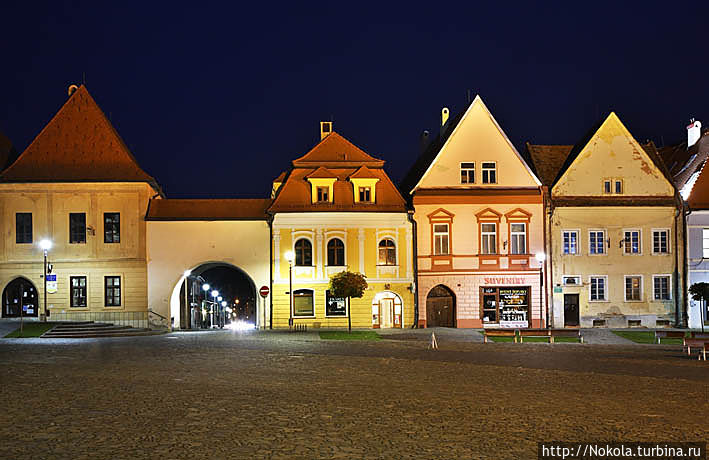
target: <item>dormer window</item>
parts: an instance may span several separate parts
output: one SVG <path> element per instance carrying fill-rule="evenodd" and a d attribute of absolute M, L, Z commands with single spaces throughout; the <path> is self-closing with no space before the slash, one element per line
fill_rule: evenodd
<path fill-rule="evenodd" d="M 326 187 L 321 186 L 317 187 L 317 202 L 321 203 L 328 202 L 329 200 L 329 187 Z"/>
<path fill-rule="evenodd" d="M 475 184 L 475 162 L 468 162 L 466 163 L 461 163 L 460 169 L 461 171 L 461 184 Z"/>
<path fill-rule="evenodd" d="M 359 187 L 359 201 L 362 202 L 371 202 L 371 187 Z"/>
<path fill-rule="evenodd" d="M 496 162 L 482 162 L 482 184 L 497 184 L 496 171 Z"/>

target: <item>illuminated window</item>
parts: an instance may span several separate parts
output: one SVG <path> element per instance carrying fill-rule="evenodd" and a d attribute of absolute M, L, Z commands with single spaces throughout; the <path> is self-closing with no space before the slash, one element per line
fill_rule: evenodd
<path fill-rule="evenodd" d="M 70 276 L 71 292 L 70 307 L 75 308 L 87 307 L 87 280 L 86 276 Z"/>
<path fill-rule="evenodd" d="M 658 254 L 665 254 L 669 253 L 668 238 L 669 240 L 669 230 L 663 229 L 665 230 L 653 230 L 653 253 Z"/>
<path fill-rule="evenodd" d="M 642 276 L 625 276 L 625 301 L 640 301 L 642 293 Z"/>
<path fill-rule="evenodd" d="M 496 234 L 497 224 L 495 223 L 483 223 L 480 225 L 481 231 L 481 254 L 497 254 L 497 232 Z"/>
<path fill-rule="evenodd" d="M 624 232 L 624 241 L 623 239 L 624 247 L 624 254 L 641 254 L 640 230 L 628 230 Z"/>
<path fill-rule="evenodd" d="M 607 276 L 602 276 L 600 277 L 590 277 L 590 287 L 589 285 L 590 293 L 590 301 L 606 301 L 606 294 Z"/>
<path fill-rule="evenodd" d="M 310 241 L 304 238 L 298 239 L 295 244 L 295 266 L 312 266 L 312 245 Z"/>
<path fill-rule="evenodd" d="M 328 241 L 327 248 L 327 266 L 344 266 L 344 243 L 339 238 L 334 238 Z"/>
<path fill-rule="evenodd" d="M 482 184 L 493 184 L 497 183 L 496 176 L 496 162 L 482 162 Z"/>
<path fill-rule="evenodd" d="M 386 238 L 380 241 L 378 245 L 378 265 L 396 265 L 396 249 L 394 241 L 390 239 Z"/>
<path fill-rule="evenodd" d="M 105 306 L 110 307 L 114 307 L 121 306 L 121 280 L 119 276 L 105 276 Z"/>
<path fill-rule="evenodd" d="M 86 243 L 86 213 L 69 213 L 70 227 L 70 243 Z"/>
<path fill-rule="evenodd" d="M 670 275 L 653 275 L 653 296 L 655 300 L 671 300 L 670 279 Z"/>
<path fill-rule="evenodd" d="M 293 315 L 296 317 L 310 317 L 314 316 L 313 291 L 307 289 L 293 290 Z"/>
<path fill-rule="evenodd" d="M 593 230 L 589 232 L 589 254 L 605 254 L 605 230 Z"/>
<path fill-rule="evenodd" d="M 120 213 L 104 213 L 104 243 L 120 243 Z"/>
<path fill-rule="evenodd" d="M 329 188 L 327 187 L 317 187 L 316 191 L 317 197 L 317 202 L 328 202 L 329 200 Z"/>
<path fill-rule="evenodd" d="M 450 253 L 449 246 L 449 223 L 437 223 L 433 225 L 434 253 L 434 255 L 447 255 Z"/>
<path fill-rule="evenodd" d="M 32 243 L 33 239 L 32 228 L 32 213 L 16 213 L 16 243 L 21 244 Z"/>
<path fill-rule="evenodd" d="M 371 187 L 359 187 L 359 201 L 362 202 L 371 202 Z"/>
<path fill-rule="evenodd" d="M 461 168 L 461 184 L 475 184 L 475 162 L 469 162 L 467 163 L 461 163 L 460 170 Z"/>
<path fill-rule="evenodd" d="M 562 232 L 563 246 L 563 254 L 572 255 L 578 254 L 579 249 L 578 244 L 578 231 L 574 230 L 568 230 Z"/>
<path fill-rule="evenodd" d="M 511 223 L 510 226 L 510 254 L 526 254 L 526 223 Z"/>

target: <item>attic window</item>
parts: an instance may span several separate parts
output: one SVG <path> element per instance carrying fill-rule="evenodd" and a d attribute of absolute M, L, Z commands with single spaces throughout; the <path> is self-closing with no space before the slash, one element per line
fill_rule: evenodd
<path fill-rule="evenodd" d="M 316 191 L 317 195 L 317 202 L 328 202 L 329 200 L 329 187 L 325 187 L 319 186 Z"/>
<path fill-rule="evenodd" d="M 497 184 L 496 175 L 496 162 L 482 162 L 482 184 Z"/>
<path fill-rule="evenodd" d="M 605 180 L 604 183 L 604 193 L 609 194 L 611 193 L 611 181 L 609 180 Z"/>
<path fill-rule="evenodd" d="M 616 180 L 615 183 L 615 193 L 618 194 L 622 194 L 622 181 L 618 180 Z"/>
<path fill-rule="evenodd" d="M 359 201 L 362 202 L 371 202 L 371 187 L 359 187 Z"/>
<path fill-rule="evenodd" d="M 475 184 L 475 162 L 465 162 L 460 164 L 461 178 L 461 184 Z"/>

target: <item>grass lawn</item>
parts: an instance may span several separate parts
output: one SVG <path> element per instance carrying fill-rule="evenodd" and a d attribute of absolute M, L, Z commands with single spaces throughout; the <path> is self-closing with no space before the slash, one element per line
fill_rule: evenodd
<path fill-rule="evenodd" d="M 373 331 L 354 331 L 350 332 L 344 331 L 320 331 L 319 334 L 320 338 L 326 340 L 363 340 L 374 341 L 381 340 L 381 336 Z"/>
<path fill-rule="evenodd" d="M 554 339 L 555 343 L 580 343 L 580 340 L 578 338 L 570 337 L 557 337 Z M 550 341 L 546 338 L 540 337 L 525 337 L 523 343 L 531 343 L 535 342 L 540 343 L 547 343 Z M 513 342 L 513 337 L 488 337 L 488 341 L 499 342 Z M 518 337 L 518 342 L 520 340 Z"/>
<path fill-rule="evenodd" d="M 614 334 L 632 341 L 636 343 L 647 344 L 657 344 L 653 331 L 612 331 Z M 664 338 L 660 340 L 662 344 L 681 344 L 683 343 L 682 339 L 676 338 Z"/>
<path fill-rule="evenodd" d="M 14 331 L 6 335 L 5 338 L 13 338 L 38 337 L 40 336 L 56 325 L 56 323 L 46 322 L 24 322 L 22 334 L 21 336 L 20 333 L 19 322 L 18 324 L 18 328 Z"/>

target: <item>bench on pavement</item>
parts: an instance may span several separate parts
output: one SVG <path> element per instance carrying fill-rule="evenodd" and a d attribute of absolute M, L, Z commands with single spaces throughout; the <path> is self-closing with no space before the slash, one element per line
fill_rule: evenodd
<path fill-rule="evenodd" d="M 523 343 L 524 337 L 545 338 L 549 339 L 549 343 L 553 343 L 553 338 L 552 338 L 550 329 L 546 329 L 538 328 L 540 329 L 532 328 L 527 329 L 519 329 L 520 337 L 520 342 Z"/>
<path fill-rule="evenodd" d="M 691 355 L 691 348 L 699 348 L 699 354 L 698 358 L 706 361 L 706 356 L 707 348 L 709 348 L 709 338 L 684 338 L 684 342 L 683 346 L 687 348 L 687 352 L 688 356 Z"/>
<path fill-rule="evenodd" d="M 484 329 L 484 343 L 488 343 L 488 337 L 513 337 L 514 342 L 517 343 L 516 330 L 514 329 Z"/>
<path fill-rule="evenodd" d="M 583 337 L 580 332 L 580 329 L 551 329 L 551 343 L 554 343 L 554 338 L 559 337 L 568 337 L 577 338 L 581 341 L 579 342 L 584 344 Z"/>
<path fill-rule="evenodd" d="M 655 337 L 658 344 L 660 344 L 662 338 L 676 338 L 683 339 L 685 336 L 685 331 L 677 331 L 671 330 L 663 331 L 655 330 Z"/>

